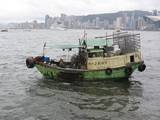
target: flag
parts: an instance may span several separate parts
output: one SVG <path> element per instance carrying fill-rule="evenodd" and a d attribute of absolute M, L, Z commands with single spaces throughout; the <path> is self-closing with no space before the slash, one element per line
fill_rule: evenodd
<path fill-rule="evenodd" d="M 46 46 L 46 41 L 44 44 L 44 49 Z"/>

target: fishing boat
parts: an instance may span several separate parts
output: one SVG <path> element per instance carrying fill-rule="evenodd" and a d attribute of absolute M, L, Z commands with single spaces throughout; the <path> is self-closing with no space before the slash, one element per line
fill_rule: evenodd
<path fill-rule="evenodd" d="M 86 35 L 81 39 L 79 39 L 78 45 L 70 45 L 68 46 L 66 45 L 58 47 L 64 51 L 67 50 L 70 52 L 74 49 L 77 49 L 77 54 L 73 54 L 67 62 L 64 58 L 60 58 L 57 60 L 55 60 L 45 55 L 44 51 L 47 47 L 46 43 L 44 44 L 43 49 L 43 55 L 34 57 L 28 57 L 26 60 L 26 66 L 29 68 L 33 68 L 34 66 L 41 72 L 44 77 L 57 80 L 65 80 L 67 79 L 72 80 L 76 79 L 77 80 L 97 80 L 120 79 L 128 79 L 132 74 L 135 70 L 142 72 L 145 70 L 146 66 L 144 63 L 141 52 L 140 47 L 141 49 L 140 40 L 140 34 L 131 33 L 127 32 L 117 32 L 110 35 L 108 35 L 92 38 L 94 39 L 87 39 Z"/>

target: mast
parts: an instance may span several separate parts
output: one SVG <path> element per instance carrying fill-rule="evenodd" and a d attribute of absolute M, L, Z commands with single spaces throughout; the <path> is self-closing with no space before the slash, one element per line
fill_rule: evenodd
<path fill-rule="evenodd" d="M 45 53 L 46 41 L 43 46 L 43 56 L 45 56 Z"/>

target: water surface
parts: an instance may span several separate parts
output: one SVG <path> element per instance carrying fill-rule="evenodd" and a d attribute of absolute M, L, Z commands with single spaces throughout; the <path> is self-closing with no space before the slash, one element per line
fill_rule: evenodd
<path fill-rule="evenodd" d="M 46 79 L 38 72 L 36 68 L 32 69 L 27 69 L 25 65 L 25 59 L 29 56 L 36 56 L 42 54 L 42 47 L 44 42 L 55 44 L 66 43 L 76 43 L 83 33 L 83 30 L 52 31 L 48 30 L 34 30 L 30 31 L 16 30 L 11 30 L 5 33 L 0 32 L 0 120 L 126 120 L 130 119 L 135 120 L 160 120 L 160 46 L 160 32 L 141 32 L 142 46 L 143 57 L 147 66 L 146 71 L 142 73 L 136 72 L 133 74 L 129 81 L 105 81 L 83 82 L 60 82 Z M 103 35 L 107 32 L 103 30 L 87 30 L 88 37 L 91 37 Z M 106 31 L 109 33 L 112 31 Z"/>

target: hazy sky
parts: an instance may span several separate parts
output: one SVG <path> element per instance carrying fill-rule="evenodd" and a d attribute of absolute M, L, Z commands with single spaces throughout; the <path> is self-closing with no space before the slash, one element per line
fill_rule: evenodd
<path fill-rule="evenodd" d="M 160 0 L 0 0 L 0 22 L 21 21 L 37 19 L 44 17 L 45 14 L 48 14 L 52 16 L 57 16 L 61 13 L 65 13 L 68 15 L 83 15 L 99 13 L 104 13 L 120 11 L 127 10 L 146 10 L 153 11 L 151 10 L 156 9 L 160 10 Z"/>

